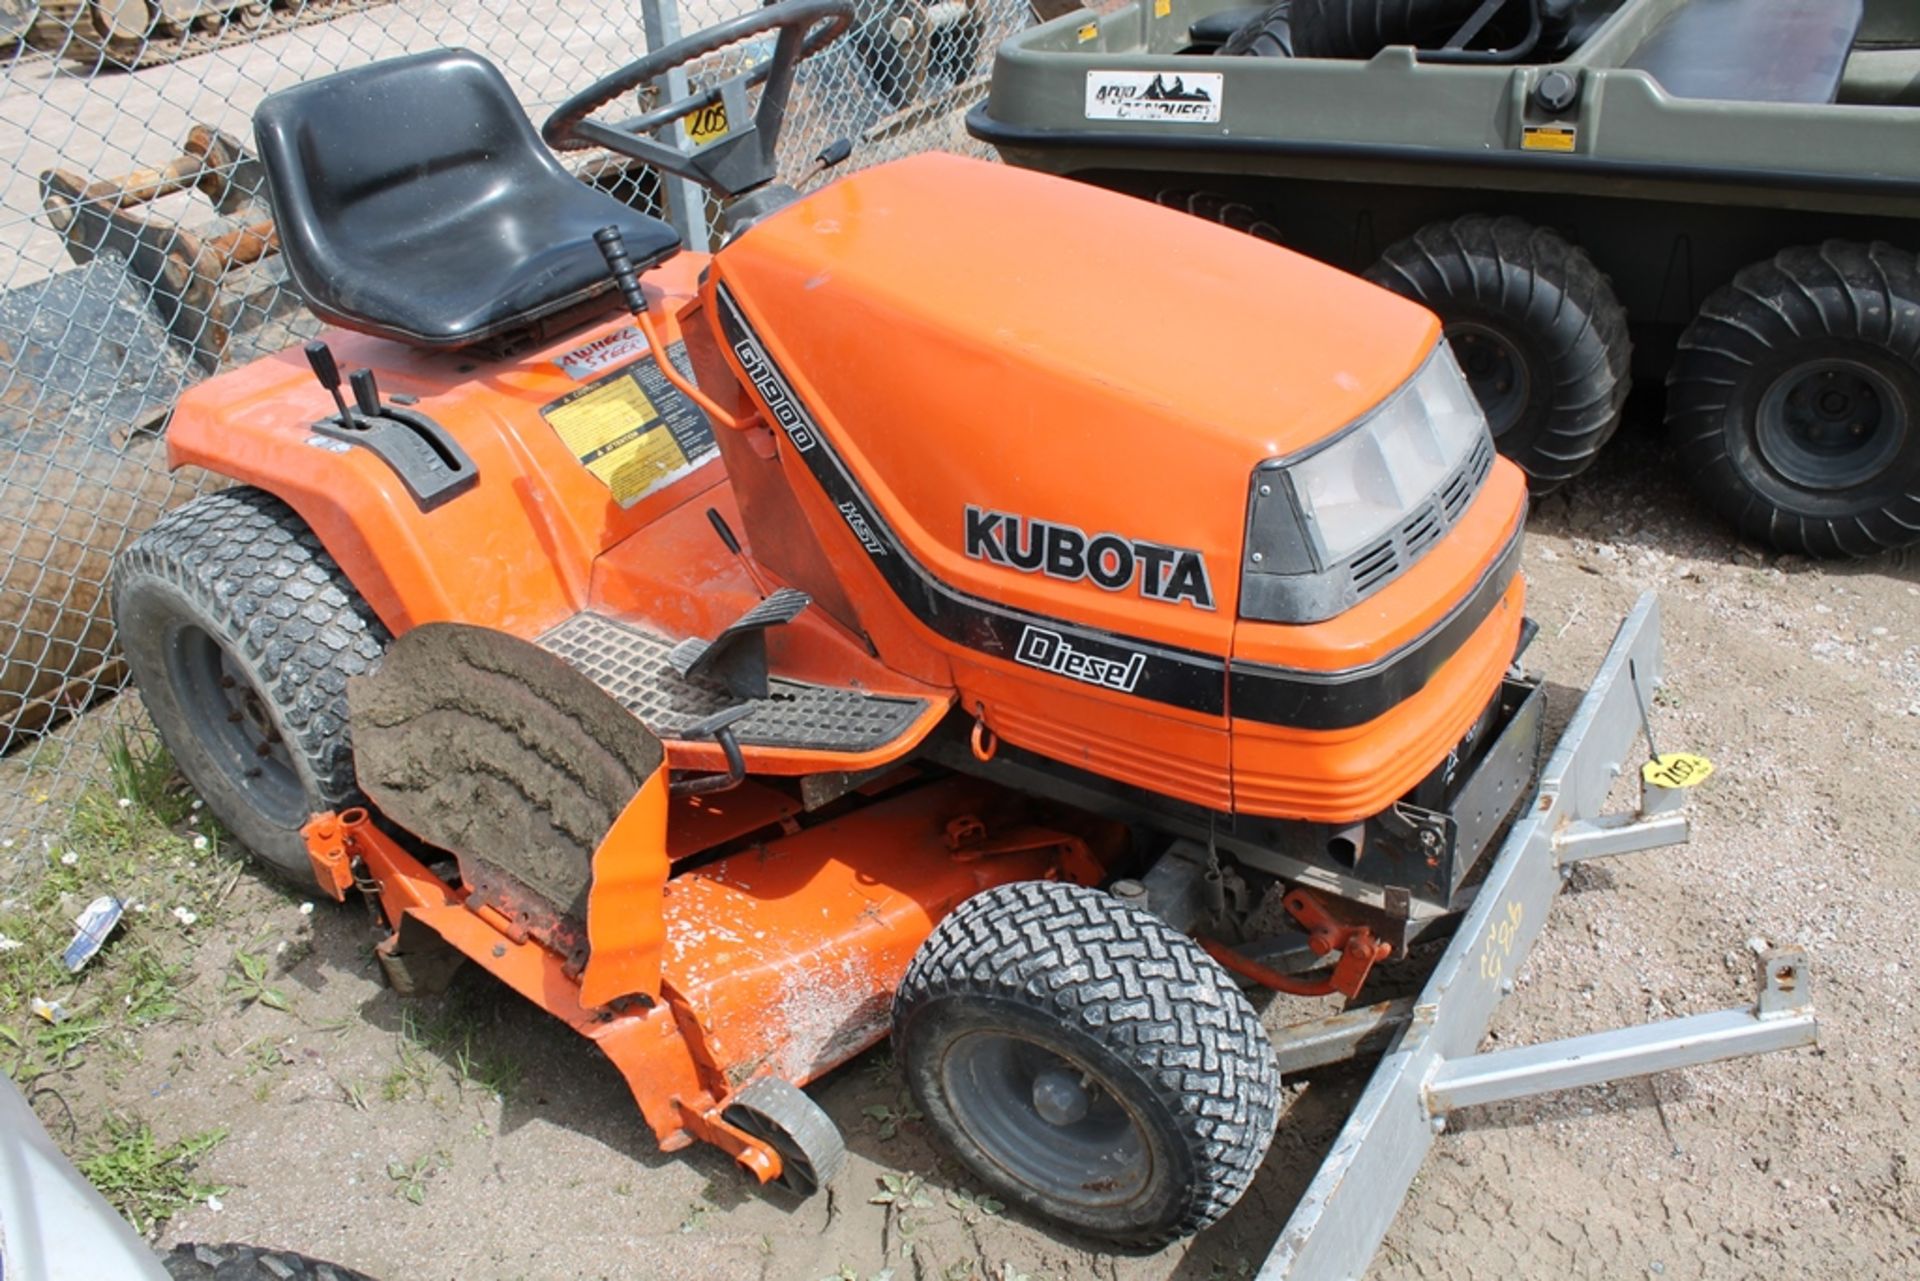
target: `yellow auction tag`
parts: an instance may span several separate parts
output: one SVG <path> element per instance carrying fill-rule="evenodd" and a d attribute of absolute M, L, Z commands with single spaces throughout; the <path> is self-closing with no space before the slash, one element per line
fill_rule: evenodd
<path fill-rule="evenodd" d="M 1092 41 L 1098 37 L 1100 29 L 1097 22 L 1090 22 L 1081 26 L 1077 32 L 1077 40 L 1081 43 Z"/>
<path fill-rule="evenodd" d="M 704 146 L 725 137 L 731 131 L 725 104 L 716 102 L 695 111 L 686 118 L 686 127 L 689 138 L 697 146 Z"/>
<path fill-rule="evenodd" d="M 1668 789 L 1689 788 L 1705 780 L 1713 771 L 1713 763 L 1703 756 L 1687 753 L 1665 753 L 1643 764 L 1642 779 L 1649 784 Z"/>

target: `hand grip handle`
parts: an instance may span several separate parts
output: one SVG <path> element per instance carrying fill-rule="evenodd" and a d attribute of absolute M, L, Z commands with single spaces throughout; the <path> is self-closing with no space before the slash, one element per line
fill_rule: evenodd
<path fill-rule="evenodd" d="M 370 369 L 362 368 L 353 371 L 349 377 L 356 406 L 362 415 L 370 417 L 378 416 L 383 411 L 374 372 Z"/>
<path fill-rule="evenodd" d="M 637 315 L 647 312 L 647 304 L 633 265 L 626 251 L 622 234 L 616 225 L 608 225 L 594 232 L 594 240 L 604 258 L 609 272 L 613 277 L 630 312 Z"/>
<path fill-rule="evenodd" d="M 336 391 L 341 383 L 341 377 L 331 349 L 325 342 L 316 340 L 305 344 L 304 351 L 309 364 L 319 383 L 329 391 Z"/>

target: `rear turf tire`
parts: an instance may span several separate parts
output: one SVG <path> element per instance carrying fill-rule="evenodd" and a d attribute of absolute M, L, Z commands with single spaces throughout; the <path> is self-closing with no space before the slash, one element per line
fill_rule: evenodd
<path fill-rule="evenodd" d="M 1428 306 L 1439 316 L 1456 355 L 1488 417 L 1499 451 L 1524 468 L 1534 494 L 1545 494 L 1587 469 L 1618 426 L 1629 389 L 1631 348 L 1626 313 L 1604 276 L 1586 255 L 1554 232 L 1512 217 L 1472 216 L 1431 224 L 1389 248 L 1365 274 L 1369 280 Z"/>
<path fill-rule="evenodd" d="M 894 1008 L 895 1044 L 914 1095 L 929 1121 L 972 1172 L 999 1195 L 1068 1228 L 1132 1248 L 1154 1249 L 1218 1221 L 1246 1190 L 1271 1141 L 1279 1111 L 1278 1076 L 1270 1043 L 1250 1005 L 1223 969 L 1190 940 L 1157 918 L 1094 889 L 1054 882 L 1022 882 L 992 888 L 966 901 L 938 926 L 917 953 L 899 989 Z"/>
<path fill-rule="evenodd" d="M 298 884 L 313 877 L 300 828 L 312 813 L 360 804 L 347 728 L 346 681 L 375 667 L 391 637 L 305 523 L 277 497 L 241 486 L 208 496 L 168 513 L 116 558 L 111 595 L 119 639 L 149 715 L 174 758 L 216 817 L 273 871 Z"/>
<path fill-rule="evenodd" d="M 1888 246 L 1829 241 L 1817 247 L 1796 247 L 1741 270 L 1731 283 L 1709 296 L 1681 338 L 1668 378 L 1667 422 L 1685 471 L 1702 494 L 1746 536 L 1788 551 L 1823 557 L 1860 556 L 1920 543 L 1920 274 L 1914 254 Z"/>

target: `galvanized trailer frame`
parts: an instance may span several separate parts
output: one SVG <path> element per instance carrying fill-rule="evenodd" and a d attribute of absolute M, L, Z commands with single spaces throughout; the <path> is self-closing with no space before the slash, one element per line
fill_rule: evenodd
<path fill-rule="evenodd" d="M 1328 1281 L 1363 1275 L 1452 1109 L 1812 1043 L 1818 1035 L 1804 952 L 1780 949 L 1761 958 L 1761 989 L 1755 1006 L 1622 1028 L 1521 1048 L 1476 1053 L 1500 999 L 1510 991 L 1562 885 L 1577 862 L 1685 842 L 1684 792 L 1642 785 L 1638 810 L 1631 814 L 1605 814 L 1607 796 L 1623 770 L 1637 770 L 1632 753 L 1643 726 L 1645 700 L 1661 676 L 1658 602 L 1650 592 L 1631 611 L 1541 776 L 1531 807 L 1519 816 L 1441 960 L 1418 999 L 1355 1011 L 1297 1029 L 1278 1046 L 1283 1072 L 1350 1056 L 1397 1020 L 1404 1023 L 1258 1274 L 1259 1281 Z"/>

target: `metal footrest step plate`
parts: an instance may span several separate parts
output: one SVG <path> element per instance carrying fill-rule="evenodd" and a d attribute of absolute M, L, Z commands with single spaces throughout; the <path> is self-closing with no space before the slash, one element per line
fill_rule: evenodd
<path fill-rule="evenodd" d="M 587 612 L 572 616 L 539 638 L 537 643 L 587 675 L 663 739 L 682 738 L 687 727 L 742 701 L 716 682 L 681 677 L 668 659 L 676 643 L 666 638 L 598 614 Z M 749 700 L 755 710 L 732 727 L 742 745 L 829 752 L 858 753 L 879 749 L 906 732 L 928 707 L 926 699 L 878 695 L 773 677 L 768 698 Z"/>

